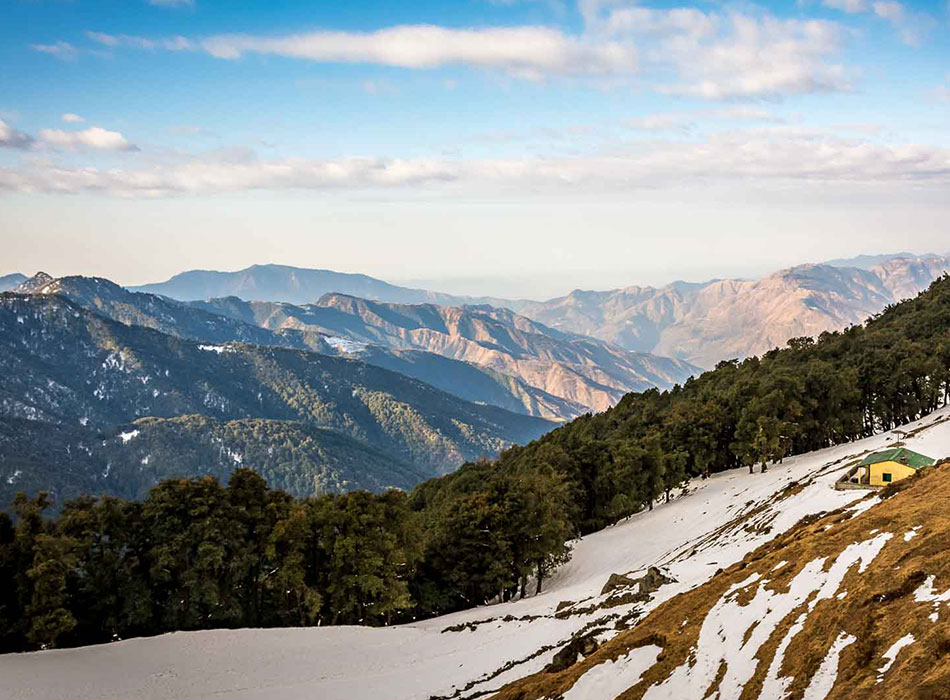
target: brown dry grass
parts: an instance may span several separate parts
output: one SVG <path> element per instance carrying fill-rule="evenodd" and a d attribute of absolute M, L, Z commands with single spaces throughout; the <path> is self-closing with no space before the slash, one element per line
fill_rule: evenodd
<path fill-rule="evenodd" d="M 638 684 L 621 694 L 622 700 L 640 700 L 648 687 L 664 680 L 693 654 L 703 620 L 729 587 L 757 573 L 767 580 L 769 590 L 785 592 L 791 579 L 809 562 L 826 556 L 826 570 L 848 545 L 869 539 L 874 529 L 894 535 L 863 574 L 856 565 L 847 573 L 840 587 L 847 597 L 820 601 L 808 616 L 803 631 L 793 638 L 785 653 L 781 674 L 792 679 L 789 698 L 798 700 L 837 636 L 845 631 L 858 639 L 841 652 L 836 683 L 826 700 L 950 700 L 950 605 L 941 605 L 939 621 L 932 622 L 933 603 L 915 602 L 913 593 L 929 575 L 934 575 L 937 593 L 950 589 L 950 463 L 923 471 L 882 491 L 883 502 L 856 517 L 843 510 L 818 518 L 808 518 L 695 589 L 675 597 L 658 607 L 639 624 L 615 638 L 591 655 L 559 673 L 538 673 L 510 684 L 494 696 L 500 700 L 524 700 L 560 697 L 583 674 L 599 663 L 622 656 L 634 648 L 660 640 L 663 649 L 656 664 L 645 673 Z M 759 699 L 762 681 L 778 645 L 805 605 L 788 614 L 758 650 L 756 672 L 743 689 L 741 700 Z M 917 640 L 899 654 L 896 661 L 878 684 L 882 655 L 894 642 L 910 632 Z M 915 538 L 905 542 L 904 532 L 920 526 Z M 723 668 L 707 694 L 714 695 Z M 776 571 L 772 569 L 783 560 L 791 563 Z"/>

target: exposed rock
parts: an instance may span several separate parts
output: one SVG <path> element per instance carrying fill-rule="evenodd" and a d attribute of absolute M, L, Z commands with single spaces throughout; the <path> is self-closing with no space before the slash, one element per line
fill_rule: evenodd
<path fill-rule="evenodd" d="M 599 645 L 595 637 L 595 633 L 589 633 L 582 636 L 573 638 L 569 643 L 556 653 L 551 663 L 544 668 L 544 672 L 549 673 L 556 673 L 565 670 L 577 662 L 580 658 L 585 657 L 596 651 Z"/>
<path fill-rule="evenodd" d="M 40 290 L 54 280 L 52 276 L 44 272 L 40 271 L 33 276 L 14 287 L 12 291 L 25 294 L 34 293 Z"/>
<path fill-rule="evenodd" d="M 614 573 L 609 578 L 602 590 L 600 595 L 605 595 L 621 589 L 637 588 L 635 593 L 629 592 L 624 595 L 625 598 L 631 595 L 634 597 L 624 602 L 641 602 L 645 600 L 664 584 L 674 582 L 672 578 L 665 575 L 656 567 L 649 567 L 647 571 L 642 577 L 634 579 L 628 576 Z"/>
<path fill-rule="evenodd" d="M 621 574 L 612 573 L 601 591 L 601 595 L 605 595 L 619 588 L 626 588 L 634 586 L 637 584 L 637 580 L 633 579 Z"/>

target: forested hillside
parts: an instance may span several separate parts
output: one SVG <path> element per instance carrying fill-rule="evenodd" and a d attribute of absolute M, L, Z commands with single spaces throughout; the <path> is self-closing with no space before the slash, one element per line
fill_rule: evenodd
<path fill-rule="evenodd" d="M 285 484 L 301 497 L 318 491 L 292 488 L 304 476 L 326 475 L 326 484 L 348 481 L 351 487 L 410 486 L 409 473 L 432 477 L 469 460 L 491 455 L 512 444 L 535 438 L 550 428 L 552 423 L 489 406 L 475 405 L 393 372 L 356 361 L 303 351 L 241 344 L 205 345 L 144 328 L 113 322 L 55 296 L 6 295 L 0 297 L 0 416 L 24 418 L 88 431 L 84 438 L 69 438 L 70 449 L 85 452 L 90 464 L 108 460 L 109 445 L 90 447 L 100 432 L 113 436 L 141 417 L 169 418 L 198 414 L 222 423 L 252 419 L 288 422 L 286 436 L 275 430 L 258 433 L 265 440 L 251 451 L 274 449 L 260 468 L 274 468 L 282 446 L 303 428 L 333 429 L 368 446 L 362 469 L 341 471 L 342 465 L 351 464 L 352 447 L 323 463 L 313 464 Z M 216 437 L 195 423 L 179 422 L 175 428 L 178 436 L 153 455 L 143 454 L 141 470 L 154 476 L 220 473 L 221 461 L 194 460 L 189 444 L 203 443 L 207 455 Z M 33 450 L 26 432 L 12 434 L 0 447 L 2 458 L 0 496 L 12 496 L 18 479 L 29 480 L 25 451 Z M 50 470 L 49 457 L 33 452 L 33 468 Z M 55 479 L 43 488 L 55 490 L 66 486 Z M 98 493 L 108 492 L 135 495 L 136 491 L 94 489 Z M 390 481 L 387 469 L 403 464 Z M 309 432 L 323 445 L 325 433 Z"/>
<path fill-rule="evenodd" d="M 128 425 L 99 429 L 14 418 L 0 418 L 0 456 L 4 465 L 0 471 L 0 502 L 10 504 L 17 492 L 49 492 L 54 503 L 61 504 L 82 494 L 106 494 L 134 499 L 144 498 L 151 487 L 164 478 L 211 475 L 224 480 L 244 463 L 250 465 L 273 486 L 298 497 L 360 488 L 380 492 L 388 488 L 410 489 L 432 473 L 340 432 L 297 421 L 250 418 L 222 421 L 195 414 L 169 418 L 141 418 Z"/>
<path fill-rule="evenodd" d="M 739 465 L 762 468 L 791 454 L 851 441 L 914 419 L 947 403 L 950 386 L 950 278 L 944 277 L 915 299 L 890 308 L 865 326 L 824 335 L 816 341 L 800 339 L 759 359 L 727 363 L 674 391 L 630 394 L 613 410 L 577 420 L 522 448 L 510 449 L 494 462 L 473 463 L 448 476 L 425 482 L 408 495 L 393 491 L 377 496 L 361 492 L 298 501 L 268 487 L 253 471 L 237 470 L 226 489 L 211 477 L 163 481 L 142 503 L 90 498 L 66 506 L 58 520 L 43 520 L 44 496 L 16 499 L 17 524 L 0 520 L 0 572 L 7 595 L 0 608 L 7 629 L 6 648 L 99 641 L 134 634 L 224 626 L 354 623 L 379 624 L 470 607 L 494 599 L 511 599 L 543 585 L 545 576 L 569 556 L 568 540 L 648 507 L 691 475 L 707 474 Z"/>
<path fill-rule="evenodd" d="M 566 420 L 588 411 L 583 405 L 548 393 L 517 377 L 476 364 L 424 351 L 366 343 L 366 336 L 350 334 L 338 328 L 306 322 L 299 317 L 307 309 L 286 304 L 254 303 L 232 297 L 200 302 L 186 303 L 149 293 L 131 292 L 104 278 L 74 276 L 55 279 L 46 276 L 26 283 L 32 293 L 61 296 L 86 309 L 128 325 L 142 326 L 180 337 L 210 343 L 244 342 L 258 345 L 300 349 L 358 360 L 412 377 L 465 400 L 495 406 L 518 413 L 551 419 Z"/>

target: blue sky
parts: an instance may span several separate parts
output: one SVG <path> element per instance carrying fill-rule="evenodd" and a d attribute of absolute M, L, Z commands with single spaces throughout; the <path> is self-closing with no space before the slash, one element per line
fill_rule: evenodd
<path fill-rule="evenodd" d="M 0 35 L 0 244 L 0 271 L 102 274 L 127 283 L 150 281 L 189 267 L 232 269 L 261 261 L 350 270 L 464 291 L 543 296 L 571 289 L 751 274 L 806 260 L 900 249 L 946 252 L 950 244 L 950 8 L 946 2 L 843 0 L 757 3 L 652 3 L 627 0 L 463 0 L 459 2 L 280 2 L 13 0 L 4 4 Z"/>

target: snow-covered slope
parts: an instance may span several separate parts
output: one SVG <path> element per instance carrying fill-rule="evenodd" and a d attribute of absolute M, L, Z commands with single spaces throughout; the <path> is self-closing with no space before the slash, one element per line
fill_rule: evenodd
<path fill-rule="evenodd" d="M 483 696 L 547 666 L 567 643 L 588 631 L 602 644 L 680 593 L 691 591 L 796 524 L 802 517 L 838 509 L 864 498 L 864 491 L 834 491 L 831 484 L 856 457 L 889 443 L 891 436 L 884 435 L 790 459 L 762 474 L 738 470 L 691 483 L 686 495 L 577 542 L 572 560 L 553 576 L 539 596 L 501 605 L 484 607 L 411 625 L 378 629 L 354 627 L 218 631 L 174 634 L 95 647 L 0 657 L 0 676 L 10 699 L 99 698 L 185 699 L 226 698 L 389 700 Z M 623 660 L 601 664 L 580 679 L 565 697 L 574 700 L 608 700 L 637 682 L 639 674 L 652 667 L 660 648 L 646 643 Z M 918 430 L 907 446 L 940 459 L 950 454 L 950 410 L 945 409 L 909 427 Z M 653 565 L 674 580 L 637 597 L 627 588 L 600 594 L 611 574 L 642 575 Z M 874 505 L 875 498 L 855 505 L 855 512 Z M 833 669 L 821 667 L 816 673 L 830 675 Z M 877 546 L 871 534 L 867 547 Z"/>

